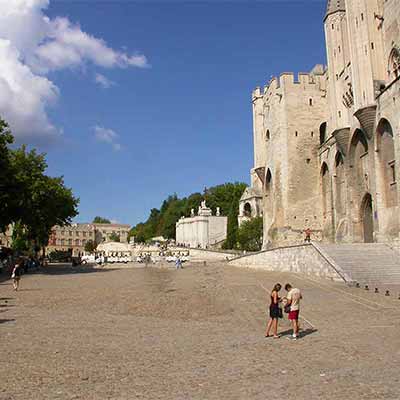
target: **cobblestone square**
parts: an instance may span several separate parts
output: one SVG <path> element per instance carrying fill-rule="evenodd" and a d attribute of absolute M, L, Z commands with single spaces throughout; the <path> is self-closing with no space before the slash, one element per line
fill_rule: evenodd
<path fill-rule="evenodd" d="M 114 269 L 73 268 L 68 266 L 51 266 L 43 273 L 23 276 L 20 291 L 15 294 L 10 281 L 0 283 L 0 333 L 1 337 L 0 400 L 71 399 L 97 400 L 164 399 L 347 399 L 394 400 L 400 398 L 399 380 L 400 344 L 400 301 L 393 294 L 389 297 L 327 281 L 318 281 L 298 275 L 257 271 L 226 266 L 221 263 L 191 264 L 179 271 L 169 268 L 150 267 Z M 269 291 L 275 282 L 289 282 L 303 290 L 301 339 L 294 343 L 285 338 L 290 333 L 287 319 L 280 323 L 281 339 L 264 338 Z"/>

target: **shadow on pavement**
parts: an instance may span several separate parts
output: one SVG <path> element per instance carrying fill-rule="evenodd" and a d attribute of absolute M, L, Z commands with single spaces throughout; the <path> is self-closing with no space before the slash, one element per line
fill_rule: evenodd
<path fill-rule="evenodd" d="M 117 270 L 117 268 L 101 268 L 88 265 L 82 266 L 73 266 L 70 264 L 63 264 L 59 265 L 50 265 L 46 267 L 42 267 L 41 269 L 36 272 L 36 274 L 49 275 L 55 275 L 76 274 L 84 274 L 98 272 L 104 272 Z"/>
<path fill-rule="evenodd" d="M 15 319 L 0 319 L 0 324 L 6 323 L 9 322 L 15 322 Z"/>
<path fill-rule="evenodd" d="M 303 330 L 300 330 L 299 334 L 299 338 L 303 338 L 304 337 L 312 334 L 318 332 L 318 329 L 308 328 Z M 288 329 L 284 331 L 279 333 L 282 336 L 288 336 L 292 334 L 292 329 Z"/>

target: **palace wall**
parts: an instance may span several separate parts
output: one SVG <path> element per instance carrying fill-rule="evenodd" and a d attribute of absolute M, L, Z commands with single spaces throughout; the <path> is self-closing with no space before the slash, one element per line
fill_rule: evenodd
<path fill-rule="evenodd" d="M 308 74 L 282 73 L 279 78 L 273 78 L 263 90 L 256 88 L 252 95 L 254 126 L 254 167 L 251 172 L 251 189 L 258 192 L 264 221 L 264 248 L 298 243 L 302 241 L 304 228 L 312 228 L 312 239 L 330 242 L 397 242 L 400 238 L 400 226 L 399 215 L 400 193 L 397 182 L 400 175 L 400 95 L 400 2 L 396 0 L 339 0 L 329 3 L 324 21 L 328 68 L 317 66 Z M 243 211 L 246 199 L 245 194 L 240 203 Z"/>

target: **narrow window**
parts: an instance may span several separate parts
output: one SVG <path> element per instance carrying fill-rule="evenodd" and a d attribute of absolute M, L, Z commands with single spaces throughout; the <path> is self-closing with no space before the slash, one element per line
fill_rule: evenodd
<path fill-rule="evenodd" d="M 390 183 L 395 183 L 396 181 L 395 163 L 395 161 L 391 161 L 389 164 L 389 165 L 391 172 L 392 182 Z"/>
<path fill-rule="evenodd" d="M 309 105 L 312 106 L 313 104 L 313 100 L 311 97 L 309 100 Z"/>
<path fill-rule="evenodd" d="M 310 158 L 307 158 L 306 161 L 307 164 L 309 164 L 311 160 Z"/>
<path fill-rule="evenodd" d="M 341 111 L 338 111 L 338 115 L 340 119 L 341 117 Z"/>
<path fill-rule="evenodd" d="M 374 44 L 375 43 L 371 42 L 371 49 L 374 50 Z"/>
<path fill-rule="evenodd" d="M 364 19 L 364 15 L 365 14 L 361 13 L 361 18 L 362 22 Z"/>
<path fill-rule="evenodd" d="M 332 24 L 332 30 L 334 30 L 334 24 Z"/>
<path fill-rule="evenodd" d="M 295 135 L 297 138 L 298 134 L 298 133 L 299 132 L 295 131 Z"/>
<path fill-rule="evenodd" d="M 315 132 L 311 131 L 311 137 L 313 137 L 314 133 Z"/>
<path fill-rule="evenodd" d="M 341 48 L 339 44 L 338 49 L 339 54 L 341 52 Z"/>
<path fill-rule="evenodd" d="M 339 78 L 338 74 L 336 74 L 336 80 L 340 79 Z"/>

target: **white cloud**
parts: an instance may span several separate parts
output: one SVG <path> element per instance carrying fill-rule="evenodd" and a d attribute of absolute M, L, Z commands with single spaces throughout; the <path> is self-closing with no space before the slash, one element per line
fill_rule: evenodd
<path fill-rule="evenodd" d="M 47 106 L 54 103 L 57 99 L 58 95 L 58 89 L 52 82 L 45 77 L 36 75 L 21 61 L 21 57 L 17 50 L 13 47 L 9 41 L 0 39 L 0 116 L 6 119 L 12 128 L 13 132 L 22 140 L 26 141 L 34 134 L 34 143 L 47 142 L 50 140 L 54 140 L 61 136 L 61 131 L 55 128 L 49 120 L 46 113 Z"/>
<path fill-rule="evenodd" d="M 144 67 L 148 66 L 146 57 L 142 55 L 129 55 L 123 52 L 117 51 L 112 49 L 101 39 L 96 38 L 82 31 L 80 27 L 71 23 L 67 18 L 57 18 L 48 22 L 48 27 L 47 36 L 50 40 L 40 44 L 29 60 L 38 71 L 49 72 L 47 71 L 77 66 L 87 62 L 91 62 L 96 65 L 106 68 L 120 67 L 125 68 L 131 66 L 140 67 Z"/>
<path fill-rule="evenodd" d="M 56 102 L 59 95 L 59 91 L 55 84 L 46 77 L 49 72 L 68 68 L 77 68 L 90 64 L 106 68 L 148 67 L 147 58 L 143 55 L 129 54 L 125 51 L 115 50 L 108 46 L 104 40 L 95 37 L 83 31 L 79 25 L 74 24 L 67 19 L 59 17 L 52 19 L 48 18 L 44 13 L 49 4 L 49 0 L 0 0 L 0 116 L 9 122 L 14 134 L 18 139 L 35 143 L 39 139 L 55 139 L 61 136 L 61 130 L 55 127 L 49 120 L 47 113 L 48 107 Z M 96 82 L 104 87 L 113 83 L 99 73 Z"/>
<path fill-rule="evenodd" d="M 115 86 L 115 82 L 109 79 L 103 75 L 99 73 L 96 73 L 95 76 L 95 82 L 105 89 L 112 88 L 110 87 Z"/>
<path fill-rule="evenodd" d="M 97 141 L 107 143 L 111 145 L 115 151 L 118 151 L 122 149 L 122 147 L 120 143 L 118 143 L 119 136 L 114 130 L 106 128 L 100 126 L 96 126 L 94 127 L 95 137 Z"/>

